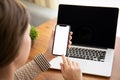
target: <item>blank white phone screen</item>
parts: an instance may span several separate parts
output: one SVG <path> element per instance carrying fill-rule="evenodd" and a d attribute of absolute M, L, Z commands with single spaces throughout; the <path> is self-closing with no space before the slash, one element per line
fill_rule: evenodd
<path fill-rule="evenodd" d="M 56 28 L 55 36 L 53 50 L 53 54 L 57 55 L 61 55 L 64 54 L 65 56 L 67 49 L 68 40 L 69 30 L 70 26 L 61 26 L 57 25 Z"/>

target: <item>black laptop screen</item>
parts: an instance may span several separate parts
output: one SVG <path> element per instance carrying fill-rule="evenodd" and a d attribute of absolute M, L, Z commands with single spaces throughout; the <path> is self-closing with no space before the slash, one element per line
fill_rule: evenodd
<path fill-rule="evenodd" d="M 75 45 L 90 46 L 97 47 L 110 48 L 114 48 L 115 43 L 116 31 L 117 26 L 118 12 L 119 9 L 118 8 L 98 7 L 83 6 L 73 5 L 60 4 L 59 7 L 58 15 L 58 19 L 57 24 L 67 24 L 71 25 L 71 31 L 73 31 L 73 35 L 72 44 Z"/>

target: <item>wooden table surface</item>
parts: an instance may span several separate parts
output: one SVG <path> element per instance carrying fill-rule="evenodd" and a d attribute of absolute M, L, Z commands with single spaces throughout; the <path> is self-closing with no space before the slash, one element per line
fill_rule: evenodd
<path fill-rule="evenodd" d="M 32 60 L 36 54 L 37 55 L 39 53 L 44 53 L 47 47 L 50 37 L 53 27 L 56 25 L 56 19 L 52 19 L 54 20 L 51 20 L 37 27 L 37 29 L 39 32 L 39 38 L 38 36 L 37 41 L 36 39 L 33 46 L 32 46 L 30 54 L 29 59 L 28 61 Z M 113 67 L 112 72 L 112 76 L 109 78 L 97 76 L 85 74 L 83 74 L 83 80 L 120 80 L 120 37 L 117 37 L 116 40 L 115 53 Z M 45 72 L 44 72 L 39 75 L 38 76 L 35 80 L 64 80 L 60 71 L 54 70 L 49 70 Z"/>

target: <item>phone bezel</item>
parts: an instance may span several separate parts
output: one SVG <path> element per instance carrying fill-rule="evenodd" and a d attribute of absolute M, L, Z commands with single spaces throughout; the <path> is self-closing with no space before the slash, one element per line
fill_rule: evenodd
<path fill-rule="evenodd" d="M 62 27 L 70 26 L 69 27 L 68 36 L 67 41 L 67 45 L 68 45 L 69 41 L 69 35 L 71 28 L 71 26 L 67 24 L 57 24 L 56 26 L 55 24 L 55 29 L 53 42 L 52 50 L 52 54 L 56 56 L 63 56 L 58 54 L 53 54 L 53 51 L 55 39 L 56 32 L 56 28 L 58 25 Z M 68 47 L 68 46 L 66 48 L 66 52 L 65 57 L 67 55 Z"/>

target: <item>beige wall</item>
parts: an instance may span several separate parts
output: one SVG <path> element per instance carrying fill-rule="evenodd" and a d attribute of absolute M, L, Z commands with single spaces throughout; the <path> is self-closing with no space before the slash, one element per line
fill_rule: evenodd
<path fill-rule="evenodd" d="M 59 0 L 27 0 L 30 1 L 38 5 L 43 7 L 47 7 L 53 9 L 58 9 Z"/>

